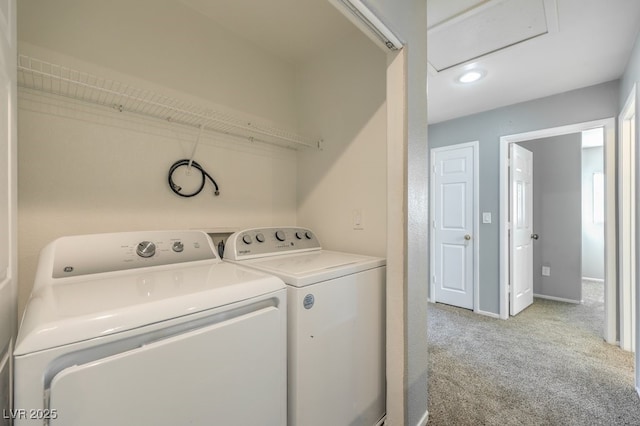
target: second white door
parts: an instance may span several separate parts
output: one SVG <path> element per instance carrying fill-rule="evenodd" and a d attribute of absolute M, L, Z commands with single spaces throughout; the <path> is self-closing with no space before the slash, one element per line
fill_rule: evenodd
<path fill-rule="evenodd" d="M 475 309 L 475 294 L 474 290 L 476 278 L 475 249 L 477 240 L 476 219 L 476 178 L 477 142 L 432 149 L 432 223 L 433 227 L 432 246 L 432 300 L 439 302 L 469 309 Z"/>
<path fill-rule="evenodd" d="M 512 142 L 510 146 L 510 186 L 511 190 L 510 203 L 510 299 L 510 314 L 514 316 L 533 303 L 533 239 L 538 237 L 533 235 L 533 156 L 532 152 Z"/>

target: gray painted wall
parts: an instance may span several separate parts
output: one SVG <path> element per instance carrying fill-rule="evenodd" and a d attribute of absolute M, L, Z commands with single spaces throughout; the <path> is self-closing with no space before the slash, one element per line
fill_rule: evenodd
<path fill-rule="evenodd" d="M 604 237 L 604 223 L 595 223 L 593 216 L 593 207 L 594 203 L 593 194 L 593 174 L 603 172 L 603 147 L 591 147 L 582 150 L 582 224 L 582 277 L 604 280 L 604 269 L 605 265 L 604 258 L 605 254 Z"/>
<path fill-rule="evenodd" d="M 493 220 L 491 224 L 480 224 L 480 279 L 479 288 L 480 310 L 499 314 L 499 151 L 499 140 L 501 136 L 520 133 L 617 116 L 619 108 L 619 80 L 601 84 L 556 95 L 501 108 L 486 112 L 430 125 L 428 129 L 430 148 L 445 146 L 477 140 L 479 141 L 479 160 L 480 164 L 479 179 L 480 200 L 479 207 L 480 212 L 491 212 Z"/>
<path fill-rule="evenodd" d="M 407 138 L 406 145 L 393 148 L 403 149 L 406 160 L 406 184 L 403 209 L 406 213 L 406 223 L 403 229 L 387 229 L 388 248 L 393 240 L 403 239 L 404 253 L 405 288 L 404 299 L 405 341 L 404 356 L 405 404 L 402 419 L 392 414 L 387 420 L 391 424 L 417 425 L 425 421 L 427 405 L 427 309 L 429 266 L 428 258 L 429 226 L 422 212 L 428 212 L 428 189 L 429 185 L 427 135 L 427 45 L 426 0 L 366 0 L 369 6 L 406 44 L 406 124 Z M 388 254 L 387 269 L 397 266 L 394 254 Z M 401 207 L 392 205 L 387 211 Z M 391 266 L 389 260 L 393 258 Z"/>
<path fill-rule="evenodd" d="M 566 135 L 523 142 L 518 144 L 533 152 L 533 218 L 534 232 L 539 234 L 539 239 L 534 241 L 533 260 L 533 278 L 534 294 L 580 302 L 581 298 L 581 252 L 582 230 L 581 217 L 582 213 L 581 192 L 582 183 L 581 162 L 582 141 L 580 133 Z M 543 276 L 541 272 L 543 266 L 550 267 L 550 276 Z"/>
<path fill-rule="evenodd" d="M 626 70 L 620 80 L 619 101 L 619 111 L 621 111 L 632 88 L 640 79 L 640 36 L 639 34 L 631 54 Z"/>

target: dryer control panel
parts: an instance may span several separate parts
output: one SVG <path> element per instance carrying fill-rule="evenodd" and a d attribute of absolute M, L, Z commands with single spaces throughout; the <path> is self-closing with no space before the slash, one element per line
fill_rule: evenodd
<path fill-rule="evenodd" d="M 53 279 L 139 268 L 208 260 L 219 261 L 210 238 L 204 231 L 148 231 L 70 236 L 57 239 L 44 249 L 42 255 L 50 258 Z"/>
<path fill-rule="evenodd" d="M 271 228 L 257 228 L 249 229 L 234 233 L 228 238 L 224 253 L 225 259 L 234 260 L 238 260 L 277 255 L 283 253 L 288 253 L 303 252 L 315 250 L 321 250 L 321 245 L 314 233 L 310 230 L 306 228 L 294 227 L 275 227 Z"/>

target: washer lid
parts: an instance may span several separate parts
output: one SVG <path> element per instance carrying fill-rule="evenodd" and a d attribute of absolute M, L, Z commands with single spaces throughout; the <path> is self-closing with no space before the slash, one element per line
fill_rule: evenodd
<path fill-rule="evenodd" d="M 239 262 L 237 263 L 261 270 L 279 277 L 287 284 L 300 287 L 382 266 L 386 264 L 385 259 L 354 254 L 323 250 L 303 253 L 286 255 L 277 255 L 265 258 L 253 259 Z"/>
<path fill-rule="evenodd" d="M 217 262 L 200 262 L 199 266 L 168 266 L 112 273 L 90 275 L 65 279 L 63 283 L 43 285 L 33 291 L 25 311 L 17 340 L 15 352 L 17 356 L 107 335 L 113 334 L 158 322 L 195 313 L 263 295 L 285 288 L 284 283 L 278 278 L 236 265 Z"/>

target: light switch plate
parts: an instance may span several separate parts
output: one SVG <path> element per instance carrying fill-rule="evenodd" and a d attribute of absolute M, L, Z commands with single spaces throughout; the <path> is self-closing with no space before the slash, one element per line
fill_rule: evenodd
<path fill-rule="evenodd" d="M 491 213 L 492 212 L 483 212 L 482 215 L 482 220 L 484 224 L 489 224 L 492 222 Z"/>
<path fill-rule="evenodd" d="M 364 229 L 364 225 L 363 210 L 361 209 L 354 209 L 352 213 L 352 221 L 353 229 L 356 230 L 362 230 Z"/>
<path fill-rule="evenodd" d="M 550 267 L 546 266 L 543 266 L 542 269 L 542 275 L 545 276 L 550 276 Z"/>

